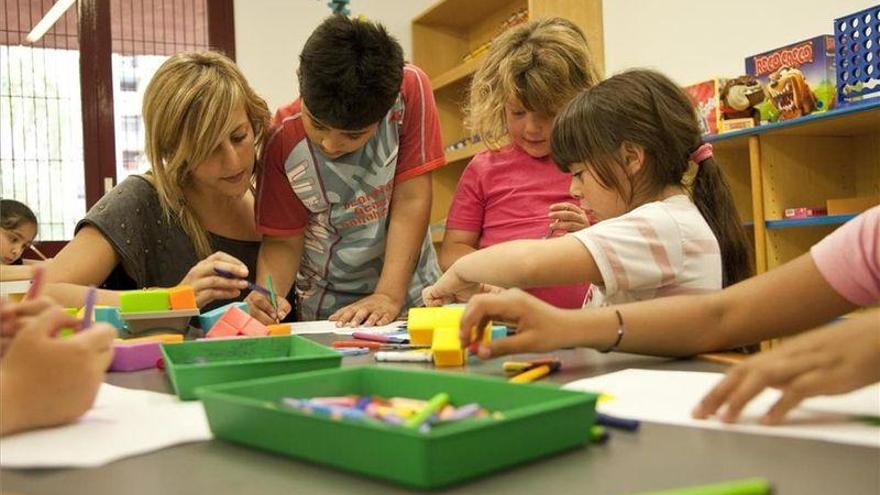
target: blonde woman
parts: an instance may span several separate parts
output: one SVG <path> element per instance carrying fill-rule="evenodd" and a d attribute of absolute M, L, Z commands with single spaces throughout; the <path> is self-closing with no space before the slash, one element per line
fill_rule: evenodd
<path fill-rule="evenodd" d="M 233 62 L 219 53 L 206 52 L 174 54 L 160 67 L 146 89 L 143 108 L 146 136 L 146 153 L 152 169 L 147 174 L 128 177 L 103 197 L 77 226 L 74 239 L 52 260 L 47 270 L 47 294 L 67 305 L 81 305 L 84 297 L 83 286 L 92 285 L 115 289 L 191 285 L 196 290 L 197 304 L 204 310 L 241 298 L 247 279 L 253 280 L 261 238 L 254 225 L 253 179 L 258 155 L 267 138 L 270 115 L 264 100 L 257 96 Z M 103 289 L 98 296 L 99 303 L 118 305 L 118 293 Z M 218 277 L 215 268 L 234 273 L 242 279 Z M 279 297 L 279 313 L 286 316 L 291 307 Z"/>
<path fill-rule="evenodd" d="M 494 42 L 483 65 L 476 73 L 471 87 L 468 119 L 470 127 L 491 148 L 476 155 L 466 168 L 460 180 L 447 218 L 446 231 L 439 257 L 440 266 L 446 271 L 458 259 L 474 251 L 510 240 L 545 238 L 558 231 L 576 231 L 588 226 L 588 220 L 569 192 L 570 177 L 558 169 L 550 156 L 550 139 L 554 115 L 579 92 L 595 84 L 597 80 L 584 34 L 577 26 L 565 19 L 550 18 L 528 22 L 507 32 Z M 581 308 L 588 285 L 581 284 L 530 289 L 531 293 L 557 307 Z"/>

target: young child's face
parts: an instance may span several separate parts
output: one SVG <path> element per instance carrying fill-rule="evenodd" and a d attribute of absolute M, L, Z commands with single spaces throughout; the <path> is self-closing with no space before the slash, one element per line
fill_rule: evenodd
<path fill-rule="evenodd" d="M 581 207 L 587 215 L 599 221 L 620 216 L 628 211 L 627 204 L 614 188 L 605 188 L 590 172 L 584 163 L 572 163 L 569 168 L 572 175 L 572 179 L 569 192 L 574 197 L 578 198 Z"/>
<path fill-rule="evenodd" d="M 245 194 L 250 186 L 255 164 L 255 138 L 252 126 L 243 105 L 233 113 L 232 131 L 227 135 L 223 136 L 221 141 L 208 158 L 194 167 L 192 171 L 192 177 L 197 188 L 215 190 L 226 196 L 238 198 Z"/>
<path fill-rule="evenodd" d="M 550 155 L 550 140 L 552 128 L 553 116 L 527 110 L 517 99 L 511 98 L 505 106 L 505 112 L 508 131 L 513 142 L 531 156 L 535 158 L 542 158 Z"/>
<path fill-rule="evenodd" d="M 302 116 L 305 131 L 309 140 L 318 147 L 322 154 L 332 160 L 360 149 L 374 135 L 378 128 L 378 122 L 364 128 L 356 130 L 342 130 L 329 127 L 311 115 L 303 103 L 302 108 Z"/>
<path fill-rule="evenodd" d="M 18 226 L 13 229 L 9 229 L 0 228 L 0 256 L 2 256 L 2 264 L 8 265 L 18 260 L 36 236 L 37 230 L 36 225 L 28 222 L 20 222 Z"/>

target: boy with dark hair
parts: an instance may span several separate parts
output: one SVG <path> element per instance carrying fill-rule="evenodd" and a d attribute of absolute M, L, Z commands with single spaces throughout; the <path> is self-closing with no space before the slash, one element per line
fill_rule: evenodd
<path fill-rule="evenodd" d="M 301 98 L 279 109 L 275 117 L 275 131 L 264 154 L 256 202 L 256 226 L 264 235 L 258 262 L 258 281 L 271 274 L 277 293 L 285 294 L 296 281 L 301 320 L 330 319 L 341 325 L 382 325 L 394 320 L 404 308 L 421 304 L 421 290 L 436 281 L 440 273 L 427 227 L 431 204 L 431 170 L 444 164 L 437 112 L 428 78 L 419 68 L 404 63 L 401 47 L 381 25 L 336 15 L 325 20 L 308 39 L 300 57 L 299 79 Z M 248 296 L 252 314 L 266 323 L 277 317 L 268 298 L 255 291 Z"/>

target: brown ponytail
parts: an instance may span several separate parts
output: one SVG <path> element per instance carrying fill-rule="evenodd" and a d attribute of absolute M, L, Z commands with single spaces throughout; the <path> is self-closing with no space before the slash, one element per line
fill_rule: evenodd
<path fill-rule="evenodd" d="M 625 142 L 640 146 L 645 151 L 645 162 L 640 173 L 630 179 L 630 203 L 637 193 L 648 196 L 657 194 L 669 185 L 683 185 L 685 175 L 690 168 L 690 156 L 701 144 L 701 134 L 692 102 L 678 86 L 665 76 L 653 70 L 635 69 L 618 74 L 579 94 L 556 117 L 551 141 L 553 160 L 566 173 L 574 162 L 587 164 L 589 172 L 604 186 L 615 190 L 624 198 L 626 185 L 620 182 L 617 170 L 624 166 L 618 153 Z M 751 271 L 748 250 L 748 242 L 736 210 L 729 187 L 714 159 L 703 159 L 693 183 L 693 201 L 717 238 L 721 251 L 724 287 L 748 277 Z"/>
<path fill-rule="evenodd" d="M 694 180 L 692 197 L 695 204 L 717 238 L 722 256 L 723 274 L 723 286 L 732 285 L 751 276 L 751 265 L 747 238 L 736 208 L 729 186 L 720 168 L 713 158 L 708 158 L 700 163 Z"/>

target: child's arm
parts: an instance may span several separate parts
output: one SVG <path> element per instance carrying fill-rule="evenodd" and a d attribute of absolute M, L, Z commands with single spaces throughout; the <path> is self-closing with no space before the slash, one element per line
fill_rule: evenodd
<path fill-rule="evenodd" d="M 421 246 L 425 238 L 430 214 L 432 191 L 431 174 L 423 174 L 395 184 L 389 212 L 390 220 L 386 243 L 383 268 L 376 287 L 375 293 L 337 311 L 328 319 L 337 321 L 339 325 L 357 326 L 363 324 L 368 326 L 387 324 L 398 316 L 406 299 L 406 293 L 412 277 L 413 271 L 419 258 Z"/>
<path fill-rule="evenodd" d="M 625 330 L 617 351 L 666 356 L 687 356 L 739 346 L 788 335 L 823 324 L 835 317 L 853 310 L 856 306 L 842 297 L 824 279 L 808 253 L 787 264 L 716 293 L 702 295 L 670 297 L 592 310 L 558 310 L 520 291 L 507 291 L 503 294 L 479 295 L 472 299 L 462 320 L 462 329 L 471 328 L 481 321 L 492 319 L 519 322 L 517 335 L 491 342 L 491 346 L 480 348 L 480 356 L 485 357 L 523 352 L 539 352 L 561 347 L 580 346 L 606 350 L 615 343 L 618 333 L 617 310 L 622 315 Z M 463 332 L 463 342 L 470 342 L 470 337 Z"/>
<path fill-rule="evenodd" d="M 466 300 L 472 295 L 480 291 L 480 283 L 503 287 L 532 287 L 575 284 L 589 282 L 601 284 L 603 279 L 592 255 L 580 241 L 570 236 L 560 238 L 547 240 L 521 240 L 502 243 L 477 251 L 461 258 L 432 286 L 425 289 L 423 295 L 426 305 L 437 305 Z"/>
<path fill-rule="evenodd" d="M 46 266 L 46 294 L 63 305 L 73 307 L 82 306 L 89 286 L 101 286 L 120 261 L 120 257 L 109 242 L 98 229 L 91 226 L 84 226 L 75 236 Z M 240 290 L 247 286 L 242 280 L 224 278 L 216 274 L 214 267 L 247 277 L 247 268 L 242 262 L 224 252 L 215 252 L 192 267 L 179 284 L 192 286 L 196 294 L 197 304 L 201 307 L 213 300 L 238 297 Z M 114 306 L 119 306 L 119 291 L 97 290 L 96 304 Z"/>
<path fill-rule="evenodd" d="M 265 324 L 270 324 L 283 319 L 291 310 L 290 303 L 284 298 L 293 286 L 299 267 L 304 247 L 304 234 L 300 234 L 286 237 L 264 236 L 259 253 L 257 265 L 256 284 L 264 285 L 267 275 L 271 275 L 278 306 L 278 314 L 276 315 L 270 299 L 258 291 L 251 291 L 245 300 L 249 305 L 250 314 L 255 318 Z"/>
<path fill-rule="evenodd" d="M 860 316 L 792 338 L 779 347 L 754 357 L 731 368 L 724 379 L 708 394 L 694 410 L 694 417 L 705 418 L 718 412 L 722 421 L 734 423 L 745 405 L 766 387 L 779 388 L 783 394 L 761 420 L 767 424 L 778 424 L 788 412 L 804 399 L 813 396 L 845 393 L 880 381 L 880 311 L 876 310 Z"/>
<path fill-rule="evenodd" d="M 438 261 L 441 268 L 444 271 L 448 270 L 457 260 L 478 250 L 480 232 L 454 229 L 446 230 L 438 257 Z"/>
<path fill-rule="evenodd" d="M 33 275 L 33 265 L 27 264 L 22 265 L 0 265 L 0 280 L 5 281 L 29 280 Z"/>

